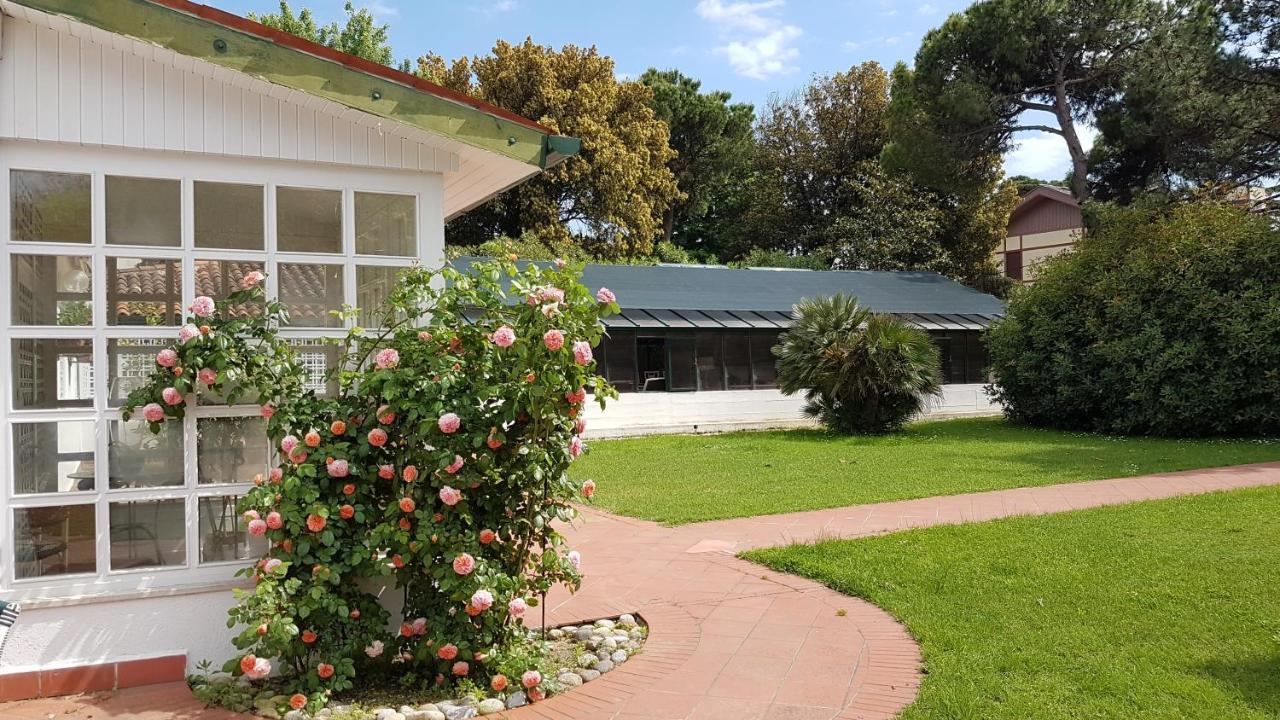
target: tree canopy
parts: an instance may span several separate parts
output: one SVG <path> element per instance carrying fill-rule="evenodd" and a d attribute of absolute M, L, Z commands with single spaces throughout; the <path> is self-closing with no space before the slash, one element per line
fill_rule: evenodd
<path fill-rule="evenodd" d="M 247 13 L 247 17 L 262 24 L 383 65 L 393 66 L 393 52 L 388 39 L 389 26 L 385 24 L 378 24 L 369 10 L 361 8 L 357 10 L 349 0 L 345 4 L 346 21 L 341 25 L 336 21 L 322 26 L 317 24 L 310 9 L 302 8 L 296 15 L 286 0 L 280 0 L 278 13 Z"/>

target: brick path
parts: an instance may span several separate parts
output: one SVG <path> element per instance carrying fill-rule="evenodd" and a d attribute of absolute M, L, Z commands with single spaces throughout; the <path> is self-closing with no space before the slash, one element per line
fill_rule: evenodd
<path fill-rule="evenodd" d="M 548 599 L 548 623 L 561 624 L 637 611 L 649 622 L 652 631 L 644 652 L 600 679 L 568 693 L 508 714 L 511 720 L 607 719 L 612 720 L 870 720 L 890 718 L 913 700 L 922 679 L 920 650 L 905 630 L 882 610 L 807 580 L 773 572 L 733 557 L 740 550 L 836 537 L 855 538 L 910 528 L 1053 512 L 1280 483 L 1280 463 L 1263 464 L 933 498 L 686 525 L 675 528 L 589 511 L 585 520 L 568 533 L 571 544 L 582 552 L 588 580 L 578 595 L 557 594 Z M 106 697 L 46 700 L 0 705 L 0 718 L 66 718 L 104 720 L 167 718 L 225 720 L 227 713 L 202 709 L 179 684 L 122 691 Z"/>

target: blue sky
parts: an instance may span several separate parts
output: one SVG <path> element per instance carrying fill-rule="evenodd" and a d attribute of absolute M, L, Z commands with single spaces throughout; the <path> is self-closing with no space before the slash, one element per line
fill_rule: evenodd
<path fill-rule="evenodd" d="M 516 43 L 531 35 L 536 42 L 558 47 L 564 44 L 593 45 L 614 59 L 620 76 L 637 76 L 649 67 L 676 68 L 703 81 L 704 89 L 728 90 L 736 99 L 761 106 L 772 93 L 787 93 L 802 85 L 812 74 L 838 71 L 870 59 L 891 68 L 896 61 L 911 61 L 923 35 L 951 13 L 963 9 L 970 0 L 648 0 L 644 2 L 599 0 L 355 0 L 391 27 L 391 41 L 398 57 L 414 58 L 429 50 L 448 58 L 485 53 L 499 37 Z M 1064 176 L 1070 163 L 1060 137 L 1031 133 L 1006 158 L 1006 172 L 1058 179 Z M 310 7 L 322 23 L 342 17 L 343 0 L 292 0 L 293 8 Z M 276 0 L 203 0 L 234 13 L 274 11 Z"/>

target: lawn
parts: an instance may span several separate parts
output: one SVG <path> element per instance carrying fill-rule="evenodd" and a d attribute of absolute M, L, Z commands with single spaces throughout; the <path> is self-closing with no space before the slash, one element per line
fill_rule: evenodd
<path fill-rule="evenodd" d="M 1274 555 L 1280 539 L 1280 488 L 1266 488 L 968 525 L 939 527 L 867 539 L 761 550 L 746 556 L 774 568 L 814 578 L 848 594 L 866 598 L 901 619 L 922 644 L 928 673 L 917 702 L 903 714 L 902 720 L 1076 718 L 1245 720 L 1280 717 L 1280 568 Z"/>
<path fill-rule="evenodd" d="M 572 472 L 578 480 L 593 479 L 598 483 L 597 504 L 617 513 L 673 524 L 843 506 L 855 504 L 1138 475 L 1156 472 L 1280 460 L 1280 441 L 1185 441 L 1131 438 L 1124 439 L 1015 427 L 995 417 L 917 423 L 898 434 L 874 438 L 836 437 L 813 429 L 700 435 L 659 436 L 592 442 L 590 453 L 576 463 Z"/>

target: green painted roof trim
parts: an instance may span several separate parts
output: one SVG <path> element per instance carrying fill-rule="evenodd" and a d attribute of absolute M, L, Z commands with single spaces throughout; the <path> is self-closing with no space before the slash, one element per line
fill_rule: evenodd
<path fill-rule="evenodd" d="M 112 0 L 108 2 L 77 0 L 12 0 L 33 9 L 63 16 L 103 30 L 144 41 L 279 85 L 305 92 L 364 112 L 432 132 L 487 151 L 545 169 L 579 152 L 581 143 L 575 138 L 553 135 L 464 104 L 370 74 L 208 20 L 144 0 Z"/>

